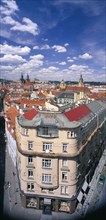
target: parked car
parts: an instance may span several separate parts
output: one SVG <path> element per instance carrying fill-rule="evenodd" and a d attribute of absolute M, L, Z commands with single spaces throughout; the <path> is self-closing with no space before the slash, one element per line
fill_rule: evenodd
<path fill-rule="evenodd" d="M 103 185 L 105 180 L 105 178 L 102 174 L 99 179 L 99 184 Z"/>

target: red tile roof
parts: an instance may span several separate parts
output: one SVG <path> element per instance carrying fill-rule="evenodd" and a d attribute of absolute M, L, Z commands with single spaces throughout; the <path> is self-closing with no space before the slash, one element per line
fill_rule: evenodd
<path fill-rule="evenodd" d="M 33 86 L 33 83 L 31 82 L 25 82 L 25 86 L 31 86 L 29 85 Z"/>
<path fill-rule="evenodd" d="M 23 115 L 25 119 L 32 120 L 38 113 L 39 112 L 34 109 L 32 109 L 30 110 Z"/>
<path fill-rule="evenodd" d="M 70 90 L 75 92 L 79 92 L 90 93 L 90 89 L 87 87 L 86 87 L 72 86 L 68 85 L 66 90 Z"/>
<path fill-rule="evenodd" d="M 21 114 L 13 107 L 11 107 L 6 111 L 5 115 L 10 119 L 12 125 L 15 127 L 15 118 Z"/>
<path fill-rule="evenodd" d="M 77 121 L 91 113 L 91 111 L 86 105 L 83 105 L 79 106 L 69 111 L 65 112 L 64 111 L 65 116 L 70 120 L 68 121 Z"/>

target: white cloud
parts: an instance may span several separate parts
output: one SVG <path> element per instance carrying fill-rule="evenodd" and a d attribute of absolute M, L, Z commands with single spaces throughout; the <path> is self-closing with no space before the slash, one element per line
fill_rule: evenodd
<path fill-rule="evenodd" d="M 8 66 L 10 65 L 6 66 L 3 66 L 3 64 L 0 68 L 1 71 L 10 71 L 14 69 L 14 66 Z"/>
<path fill-rule="evenodd" d="M 10 16 L 6 16 L 2 18 L 1 19 L 1 23 L 9 25 L 14 25 L 16 21 Z"/>
<path fill-rule="evenodd" d="M 70 62 L 74 62 L 74 60 L 69 57 L 67 57 L 67 61 Z"/>
<path fill-rule="evenodd" d="M 64 45 L 65 47 L 69 46 L 69 43 L 65 43 Z"/>
<path fill-rule="evenodd" d="M 1 24 L 3 24 L 5 25 L 2 25 L 2 29 L 6 27 L 7 29 L 9 24 L 11 26 L 9 30 L 9 32 L 14 31 L 27 32 L 35 36 L 39 34 L 40 31 L 38 27 L 37 23 L 33 22 L 33 21 L 26 17 L 23 17 L 22 22 L 19 22 L 16 18 L 20 17 L 18 15 L 15 19 L 13 18 L 11 17 L 14 15 L 15 11 L 18 11 L 19 10 L 17 5 L 15 1 L 13 0 L 2 0 L 2 3 L 5 3 L 1 6 L 0 10 L 1 8 Z"/>
<path fill-rule="evenodd" d="M 40 68 L 43 64 L 43 62 L 44 56 L 40 54 L 36 54 L 38 55 L 30 56 L 30 60 L 25 62 L 25 63 L 20 64 L 19 62 L 18 65 L 12 70 L 10 70 L 10 73 L 8 69 L 8 73 L 12 76 L 10 77 L 11 79 L 13 74 L 15 79 L 16 78 L 19 79 L 19 74 L 23 73 L 24 75 L 27 74 L 33 75 L 36 70 L 37 72 L 39 67 Z M 3 73 L 5 73 L 4 71 Z"/>
<path fill-rule="evenodd" d="M 38 35 L 39 33 L 40 32 L 37 24 L 33 22 L 28 18 L 24 17 L 22 20 L 23 23 L 26 23 L 24 24 L 22 24 L 16 21 L 15 22 L 14 26 L 10 28 L 11 30 L 15 31 L 19 30 L 18 31 L 24 32 L 28 32 L 34 35 Z"/>
<path fill-rule="evenodd" d="M 47 69 L 49 73 L 49 71 L 53 72 L 51 71 L 55 71 L 59 70 L 59 68 L 52 66 L 51 66 Z"/>
<path fill-rule="evenodd" d="M 45 38 L 42 38 L 43 41 L 48 41 L 48 39 L 47 38 L 43 39 Z"/>
<path fill-rule="evenodd" d="M 82 54 L 84 55 L 79 55 L 79 58 L 87 60 L 92 59 L 92 55 L 91 55 L 87 53 Z"/>
<path fill-rule="evenodd" d="M 24 65 L 19 66 L 19 68 L 17 68 L 17 71 L 22 72 L 22 71 L 25 72 L 27 71 L 32 72 L 37 68 L 38 68 L 43 65 L 43 62 L 44 56 L 40 54 L 32 56 L 30 56 L 30 60 L 23 64 Z"/>
<path fill-rule="evenodd" d="M 54 66 L 49 66 L 51 67 L 41 69 L 40 72 L 43 73 L 49 74 L 52 73 L 54 74 L 55 72 L 59 70 L 60 69 Z"/>
<path fill-rule="evenodd" d="M 33 49 L 40 49 L 40 47 L 38 46 L 34 46 Z"/>
<path fill-rule="evenodd" d="M 69 62 L 75 62 L 73 61 L 75 60 L 71 59 L 66 60 Z"/>
<path fill-rule="evenodd" d="M 77 60 L 77 57 L 73 57 L 74 60 Z"/>
<path fill-rule="evenodd" d="M 41 49 L 41 50 L 46 49 L 50 49 L 50 46 L 47 44 L 46 44 L 42 46 Z"/>
<path fill-rule="evenodd" d="M 41 47 L 37 46 L 34 46 L 33 49 L 46 50 L 52 48 L 47 44 L 42 45 Z"/>
<path fill-rule="evenodd" d="M 28 53 L 32 50 L 30 48 L 26 46 L 24 47 L 18 46 L 14 46 L 6 44 L 0 44 L 0 50 L 1 54 L 14 54 L 21 55 L 25 55 L 30 54 Z"/>
<path fill-rule="evenodd" d="M 106 69 L 106 66 L 102 67 L 103 71 L 104 70 Z"/>
<path fill-rule="evenodd" d="M 37 54 L 37 55 L 30 56 L 30 59 L 41 60 L 45 57 L 41 54 Z"/>
<path fill-rule="evenodd" d="M 4 5 L 0 7 L 0 10 L 1 14 L 7 15 L 14 14 L 16 10 L 17 12 L 19 9 L 16 3 L 16 1 L 12 0 L 3 0 L 0 2 L 4 3 Z"/>
<path fill-rule="evenodd" d="M 61 65 L 66 65 L 66 62 L 63 61 L 63 62 L 58 63 Z"/>
<path fill-rule="evenodd" d="M 12 55 L 8 54 L 9 55 L 5 55 L 2 57 L 0 59 L 1 62 L 12 63 L 20 63 L 25 62 L 27 61 L 20 56 L 16 55 Z"/>
<path fill-rule="evenodd" d="M 59 45 L 56 45 L 52 46 L 53 50 L 54 48 L 56 52 L 61 53 L 66 52 L 68 50 L 64 47 Z"/>
<path fill-rule="evenodd" d="M 69 69 L 73 71 L 84 71 L 89 68 L 87 67 L 89 66 L 80 65 L 76 65 L 74 64 L 70 66 Z"/>

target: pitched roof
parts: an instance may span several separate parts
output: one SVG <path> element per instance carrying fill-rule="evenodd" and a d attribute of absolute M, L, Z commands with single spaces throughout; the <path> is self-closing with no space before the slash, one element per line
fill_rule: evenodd
<path fill-rule="evenodd" d="M 29 81 L 27 81 L 26 83 L 25 81 L 25 86 L 30 86 L 31 85 L 32 87 L 33 83 Z"/>
<path fill-rule="evenodd" d="M 15 118 L 21 114 L 13 107 L 11 107 L 6 111 L 5 115 L 10 119 L 12 125 L 15 126 Z"/>
<path fill-rule="evenodd" d="M 65 116 L 70 120 L 68 121 L 78 121 L 82 118 L 86 116 L 92 112 L 86 105 L 82 105 L 80 106 L 79 106 L 73 109 L 66 112 L 64 112 Z"/>
<path fill-rule="evenodd" d="M 30 110 L 23 115 L 25 119 L 32 120 L 38 113 L 39 112 L 34 109 L 32 109 Z"/>
<path fill-rule="evenodd" d="M 79 92 L 90 93 L 90 89 L 87 87 L 86 87 L 72 86 L 68 85 L 67 87 L 67 91 L 71 91 L 70 90 L 75 92 Z"/>

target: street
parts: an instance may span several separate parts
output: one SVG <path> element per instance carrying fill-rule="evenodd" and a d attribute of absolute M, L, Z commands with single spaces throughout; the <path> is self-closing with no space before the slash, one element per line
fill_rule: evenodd
<path fill-rule="evenodd" d="M 3 213 L 3 202 L 4 190 L 4 186 L 5 170 L 5 148 L 4 133 L 4 121 L 3 117 L 0 117 L 0 210 L 2 215 Z"/>

